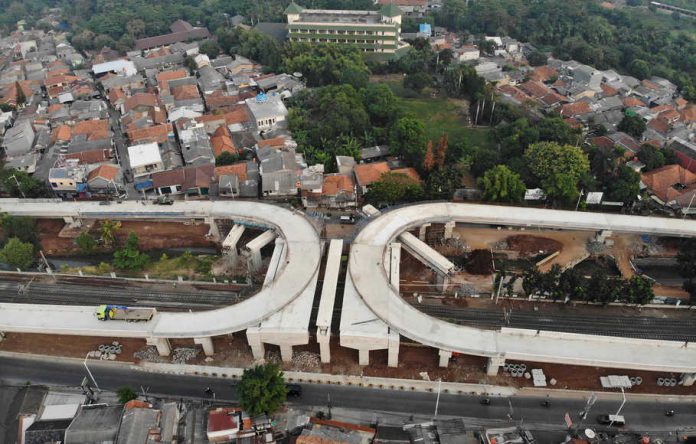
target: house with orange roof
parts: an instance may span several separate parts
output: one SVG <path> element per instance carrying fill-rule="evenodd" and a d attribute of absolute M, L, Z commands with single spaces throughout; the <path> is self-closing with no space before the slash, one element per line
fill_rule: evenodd
<path fill-rule="evenodd" d="M 585 115 L 591 113 L 592 111 L 590 104 L 588 102 L 580 101 L 578 102 L 570 103 L 562 105 L 559 110 L 559 114 L 563 117 L 575 117 Z"/>
<path fill-rule="evenodd" d="M 681 120 L 690 131 L 696 129 L 696 104 L 688 104 L 681 112 Z"/>
<path fill-rule="evenodd" d="M 53 130 L 52 135 L 52 142 L 61 145 L 66 145 L 70 142 L 72 133 L 70 125 L 63 124 Z"/>
<path fill-rule="evenodd" d="M 623 103 L 625 107 L 629 108 L 634 107 L 644 107 L 646 106 L 644 102 L 635 97 L 627 97 L 623 99 Z"/>
<path fill-rule="evenodd" d="M 537 67 L 529 73 L 529 79 L 534 81 L 543 82 L 551 81 L 553 79 L 557 79 L 559 75 L 558 70 L 546 65 Z"/>
<path fill-rule="evenodd" d="M 258 164 L 254 161 L 244 161 L 229 165 L 214 168 L 216 177 L 217 177 L 220 196 L 248 198 L 258 198 L 260 178 Z"/>
<path fill-rule="evenodd" d="M 380 180 L 383 174 L 388 173 L 390 169 L 387 161 L 382 161 L 380 162 L 368 163 L 355 165 L 353 170 L 358 188 L 362 194 L 367 193 L 370 185 Z"/>
<path fill-rule="evenodd" d="M 181 70 L 165 71 L 161 72 L 156 75 L 156 79 L 158 86 L 158 91 L 160 96 L 165 95 L 170 95 L 171 93 L 169 85 L 169 81 L 172 80 L 184 78 L 189 76 L 189 74 L 186 70 L 180 69 Z"/>
<path fill-rule="evenodd" d="M 230 152 L 228 153 L 238 154 L 239 151 L 235 145 L 233 141 L 232 136 L 229 130 L 226 125 L 221 125 L 213 134 L 210 138 L 210 140 L 215 157 L 217 157 L 224 152 Z"/>
<path fill-rule="evenodd" d="M 85 140 L 91 141 L 109 138 L 111 136 L 109 128 L 109 121 L 105 119 L 100 120 L 85 120 L 77 122 L 72 129 L 72 137 L 80 136 L 84 136 Z"/>
<path fill-rule="evenodd" d="M 87 178 L 87 183 L 91 192 L 101 194 L 111 194 L 116 195 L 121 193 L 123 189 L 121 170 L 118 165 L 110 164 L 102 164 L 88 173 Z"/>
<path fill-rule="evenodd" d="M 422 179 L 418 173 L 414 168 L 410 167 L 405 167 L 407 168 L 396 168 L 392 170 L 391 169 L 391 173 L 398 174 L 403 174 L 407 176 L 413 180 L 418 183 L 422 183 Z"/>
<path fill-rule="evenodd" d="M 308 190 L 302 190 L 302 203 L 305 208 L 317 208 L 317 207 L 342 209 L 349 208 L 353 208 L 357 206 L 357 191 L 354 179 L 352 174 L 330 174 L 324 176 L 322 188 L 320 193 L 314 193 Z"/>
<path fill-rule="evenodd" d="M 693 173 L 679 165 L 667 165 L 641 175 L 641 180 L 652 193 L 652 198 L 662 204 L 673 207 L 685 209 L 689 204 L 696 192 L 696 174 Z"/>
<path fill-rule="evenodd" d="M 128 138 L 133 144 L 154 142 L 161 144 L 174 139 L 174 132 L 171 124 L 167 123 L 140 128 L 131 129 L 127 131 Z"/>

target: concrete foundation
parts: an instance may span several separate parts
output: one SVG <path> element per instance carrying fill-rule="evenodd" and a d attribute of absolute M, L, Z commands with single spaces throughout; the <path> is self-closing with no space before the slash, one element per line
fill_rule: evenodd
<path fill-rule="evenodd" d="M 246 330 L 247 340 L 252 352 L 252 354 L 255 360 L 263 360 L 265 357 L 265 348 L 264 344 L 261 339 L 259 327 L 251 327 Z"/>
<path fill-rule="evenodd" d="M 390 331 L 388 339 L 389 343 L 388 352 L 388 367 L 398 367 L 398 363 L 400 342 L 400 337 L 398 333 L 390 329 Z"/>
<path fill-rule="evenodd" d="M 444 226 L 444 239 L 448 239 L 453 237 L 453 231 L 456 225 L 456 221 L 449 221 L 451 222 L 447 222 Z"/>
<path fill-rule="evenodd" d="M 218 242 L 220 241 L 222 237 L 214 218 L 212 217 L 208 217 L 205 219 L 205 223 L 209 225 L 209 230 L 208 235 L 216 241 Z"/>
<path fill-rule="evenodd" d="M 292 345 L 280 345 L 281 358 L 283 362 L 288 362 L 292 361 L 293 354 L 293 350 Z"/>
<path fill-rule="evenodd" d="M 330 363 L 330 340 L 331 336 L 327 329 L 323 332 L 318 329 L 317 332 L 317 341 L 320 347 L 320 358 L 322 363 Z"/>
<path fill-rule="evenodd" d="M 495 356 L 489 358 L 487 363 L 486 372 L 488 376 L 495 376 L 498 374 L 499 368 L 505 364 L 505 358 L 502 356 Z"/>
<path fill-rule="evenodd" d="M 222 243 L 222 251 L 224 256 L 225 256 L 231 267 L 235 266 L 238 259 L 238 253 L 237 244 L 245 230 L 245 226 L 236 224 L 232 228 Z"/>
<path fill-rule="evenodd" d="M 439 292 L 444 293 L 446 290 L 450 282 L 450 278 L 449 275 L 442 275 L 438 273 L 437 273 L 435 277 L 435 280 L 436 288 Z"/>
<path fill-rule="evenodd" d="M 162 356 L 169 356 L 171 353 L 171 347 L 168 338 L 148 338 L 146 341 L 147 345 L 154 346 L 156 347 L 159 355 Z"/>
<path fill-rule="evenodd" d="M 271 231 L 266 231 L 258 236 L 247 244 L 244 248 L 244 254 L 247 260 L 248 269 L 250 273 L 255 273 L 260 269 L 262 264 L 261 249 L 276 238 L 275 232 Z"/>
<path fill-rule="evenodd" d="M 367 349 L 359 349 L 358 352 L 359 352 L 359 356 L 358 360 L 360 366 L 368 366 L 369 364 L 369 350 Z"/>
<path fill-rule="evenodd" d="M 208 337 L 203 337 L 201 338 L 194 338 L 194 344 L 201 345 L 206 356 L 212 356 L 214 353 L 214 348 L 212 340 L 212 338 Z"/>
<path fill-rule="evenodd" d="M 419 228 L 419 232 L 418 236 L 419 240 L 423 241 L 424 243 L 426 240 L 427 229 L 432 225 L 429 223 L 426 224 L 422 225 Z"/>
<path fill-rule="evenodd" d="M 452 352 L 450 351 L 443 350 L 439 350 L 439 366 L 443 368 L 444 368 L 448 367 L 449 363 L 450 360 L 452 356 Z"/>

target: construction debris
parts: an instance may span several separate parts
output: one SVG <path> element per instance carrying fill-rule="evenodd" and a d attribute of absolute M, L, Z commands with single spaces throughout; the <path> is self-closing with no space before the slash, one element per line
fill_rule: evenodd
<path fill-rule="evenodd" d="M 304 352 L 295 353 L 292 359 L 292 364 L 295 369 L 299 371 L 308 371 L 315 370 L 321 367 L 320 356 L 319 354 L 306 351 L 302 351 Z"/>
<path fill-rule="evenodd" d="M 133 353 L 133 357 L 137 359 L 142 361 L 155 362 L 165 362 L 165 359 L 159 355 L 155 346 L 147 346 Z"/>
<path fill-rule="evenodd" d="M 196 357 L 200 352 L 200 348 L 186 348 L 182 347 L 180 348 L 174 348 L 172 356 L 172 363 L 177 364 L 184 364 L 188 361 Z"/>

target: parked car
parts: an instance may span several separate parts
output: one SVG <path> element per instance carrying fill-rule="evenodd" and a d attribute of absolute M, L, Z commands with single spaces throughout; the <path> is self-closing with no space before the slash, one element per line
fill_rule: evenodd
<path fill-rule="evenodd" d="M 621 415 L 604 414 L 597 417 L 597 423 L 604 425 L 610 425 L 619 427 L 625 425 L 625 418 Z"/>
<path fill-rule="evenodd" d="M 301 397 L 302 395 L 302 387 L 298 384 L 286 384 L 287 393 L 287 397 Z"/>

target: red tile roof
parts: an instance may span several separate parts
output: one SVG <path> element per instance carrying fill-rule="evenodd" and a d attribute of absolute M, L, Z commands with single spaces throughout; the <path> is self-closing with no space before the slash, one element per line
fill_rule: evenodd
<path fill-rule="evenodd" d="M 283 148 L 285 145 L 285 141 L 286 141 L 285 137 L 280 136 L 269 139 L 261 140 L 257 142 L 258 146 L 262 148 L 265 147 L 279 148 Z"/>
<path fill-rule="evenodd" d="M 686 108 L 685 107 L 681 113 L 681 118 L 683 122 L 688 123 L 696 122 L 696 105 L 692 104 L 690 104 Z"/>
<path fill-rule="evenodd" d="M 215 175 L 218 177 L 225 175 L 237 175 L 239 182 L 247 181 L 247 167 L 246 162 L 240 162 L 233 164 L 219 167 L 215 167 Z"/>
<path fill-rule="evenodd" d="M 379 181 L 382 175 L 390 171 L 389 167 L 386 161 L 380 162 L 354 165 L 354 171 L 357 181 L 360 186 L 366 186 L 378 181 Z"/>
<path fill-rule="evenodd" d="M 645 104 L 640 100 L 634 97 L 628 97 L 622 100 L 625 107 L 645 107 Z"/>
<path fill-rule="evenodd" d="M 607 150 L 611 150 L 614 148 L 615 144 L 613 140 L 606 136 L 599 136 L 597 137 L 593 137 L 589 139 L 590 143 L 602 149 Z"/>
<path fill-rule="evenodd" d="M 529 75 L 530 79 L 535 81 L 544 82 L 549 80 L 555 77 L 558 78 L 558 71 L 551 67 L 546 65 L 540 66 L 535 68 Z"/>
<path fill-rule="evenodd" d="M 100 140 L 108 137 L 109 127 L 109 121 L 104 119 L 105 120 L 86 120 L 78 122 L 75 124 L 72 130 L 73 135 L 87 135 L 87 140 Z"/>
<path fill-rule="evenodd" d="M 671 129 L 670 123 L 665 120 L 658 117 L 651 120 L 647 125 L 650 128 L 658 132 L 659 133 L 664 134 L 668 133 Z"/>
<path fill-rule="evenodd" d="M 164 143 L 168 140 L 169 134 L 173 133 L 173 129 L 171 124 L 161 124 L 143 128 L 130 130 L 127 133 L 129 139 L 133 142 L 151 142 Z"/>
<path fill-rule="evenodd" d="M 111 156 L 110 150 L 106 149 L 98 149 L 96 150 L 91 150 L 68 154 L 64 155 L 66 159 L 77 159 L 82 164 L 93 164 L 103 162 L 109 160 Z"/>
<path fill-rule="evenodd" d="M 606 84 L 602 83 L 600 87 L 602 90 L 605 97 L 609 97 L 614 96 L 618 94 L 618 90 Z"/>
<path fill-rule="evenodd" d="M 222 125 L 216 129 L 216 130 L 210 138 L 211 143 L 212 147 L 215 157 L 219 156 L 223 152 L 237 153 L 239 151 L 235 146 L 228 128 L 224 125 Z"/>
<path fill-rule="evenodd" d="M 576 102 L 562 105 L 560 109 L 560 115 L 564 117 L 571 117 L 590 113 L 592 110 L 589 103 L 580 101 L 581 102 Z"/>
<path fill-rule="evenodd" d="M 409 177 L 420 184 L 422 181 L 419 175 L 415 169 L 410 167 L 406 167 L 408 168 L 401 168 L 392 170 L 391 172 L 397 174 L 403 174 Z"/>
<path fill-rule="evenodd" d="M 176 100 L 188 100 L 200 98 L 200 94 L 197 85 L 188 84 L 186 85 L 181 85 L 171 89 L 172 94 Z"/>
<path fill-rule="evenodd" d="M 124 112 L 128 112 L 133 109 L 143 106 L 146 107 L 154 107 L 159 106 L 159 102 L 158 98 L 155 94 L 147 93 L 137 93 L 132 96 L 126 99 L 124 103 Z"/>
<path fill-rule="evenodd" d="M 93 180 L 99 178 L 103 179 L 107 181 L 112 181 L 116 178 L 120 171 L 119 166 L 107 164 L 103 164 L 91 171 L 90 171 L 87 177 L 88 182 Z"/>
<path fill-rule="evenodd" d="M 157 74 L 156 77 L 160 94 L 165 93 L 169 93 L 169 81 L 186 77 L 190 74 L 185 70 L 181 69 L 181 70 L 168 71 L 164 71 Z"/>
<path fill-rule="evenodd" d="M 675 183 L 687 186 L 696 184 L 696 174 L 693 173 L 679 165 L 667 165 L 662 167 L 641 175 L 642 182 L 656 194 L 662 201 L 666 203 L 671 201 L 683 194 L 684 190 L 680 191 L 674 188 Z"/>
<path fill-rule="evenodd" d="M 354 193 L 354 182 L 351 175 L 341 174 L 336 174 L 332 175 L 328 175 L 324 177 L 324 181 L 321 194 L 329 196 L 335 196 L 341 193 Z"/>

